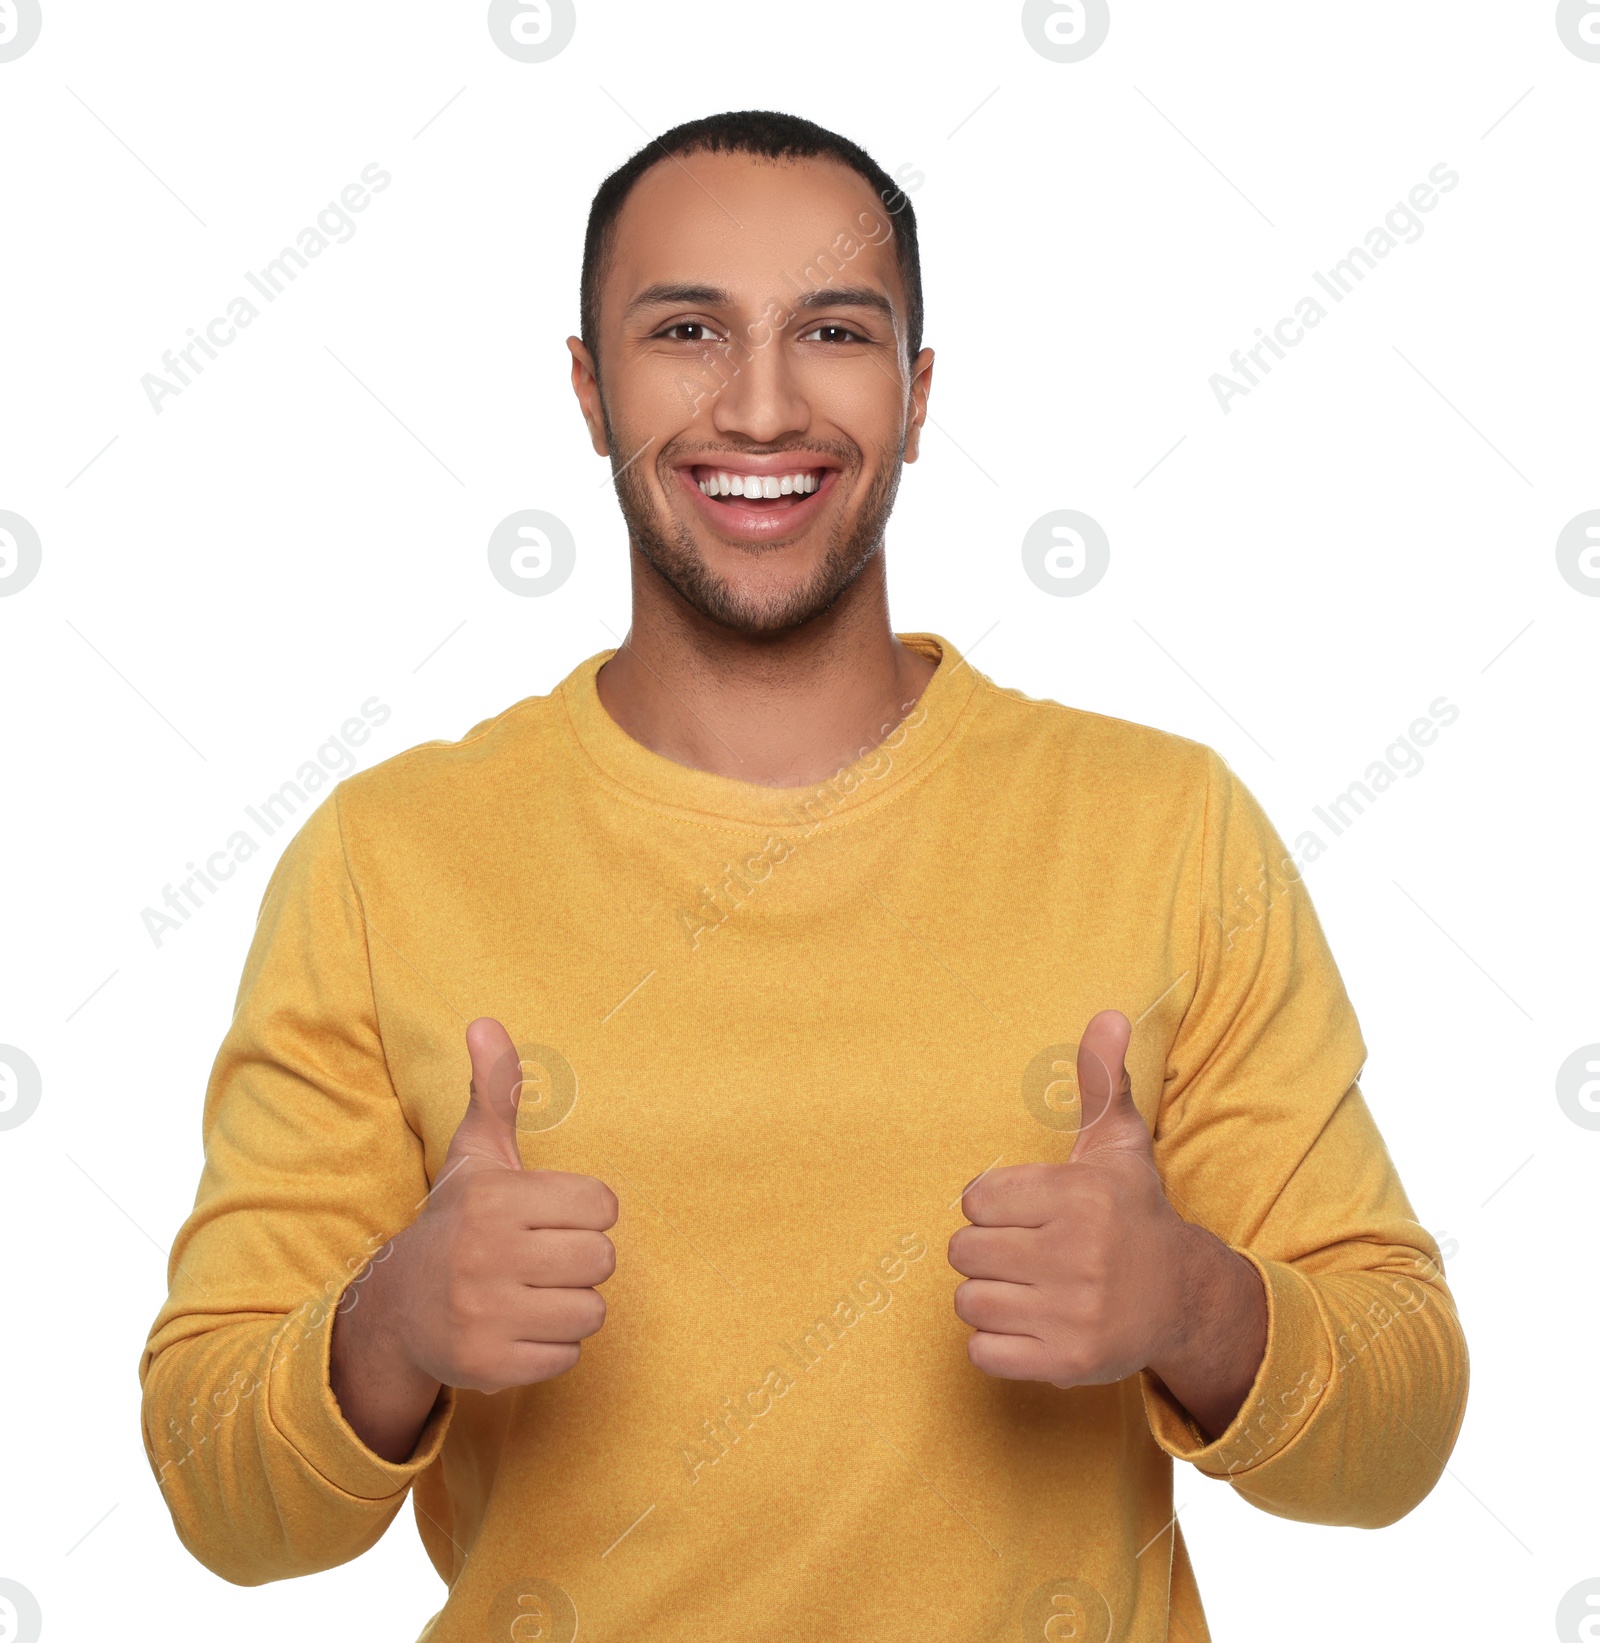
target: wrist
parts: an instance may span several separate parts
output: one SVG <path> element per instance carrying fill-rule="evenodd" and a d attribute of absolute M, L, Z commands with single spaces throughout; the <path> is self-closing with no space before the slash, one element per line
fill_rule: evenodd
<path fill-rule="evenodd" d="M 1180 1218 L 1174 1210 L 1172 1239 L 1164 1265 L 1169 1277 L 1168 1312 L 1145 1367 L 1165 1379 L 1167 1370 L 1175 1370 L 1192 1356 L 1197 1334 L 1203 1326 L 1205 1315 L 1217 1287 L 1218 1253 L 1231 1253 L 1203 1229 Z"/>
<path fill-rule="evenodd" d="M 1208 1437 L 1220 1435 L 1238 1411 L 1263 1359 L 1267 1338 L 1266 1292 L 1254 1265 L 1204 1228 L 1184 1222 L 1173 1254 L 1179 1299 L 1168 1332 L 1146 1366 L 1189 1412 Z"/>
<path fill-rule="evenodd" d="M 403 1461 L 410 1453 L 439 1396 L 442 1383 L 417 1365 L 406 1348 L 398 1325 L 404 1313 L 392 1301 L 392 1258 L 362 1273 L 347 1289 L 333 1318 L 329 1354 L 329 1385 L 346 1421 L 367 1446 L 390 1461 Z"/>
<path fill-rule="evenodd" d="M 395 1395 L 417 1397 L 439 1384 L 415 1363 L 397 1326 L 397 1318 L 380 1290 L 368 1281 L 349 1287 L 334 1314 L 329 1356 L 331 1380 L 337 1395 L 341 1382 L 380 1386 Z"/>

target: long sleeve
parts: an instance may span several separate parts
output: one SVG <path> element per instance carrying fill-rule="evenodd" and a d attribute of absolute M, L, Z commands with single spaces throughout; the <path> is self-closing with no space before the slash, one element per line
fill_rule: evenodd
<path fill-rule="evenodd" d="M 359 1267 L 412 1218 L 428 1189 L 420 1140 L 407 1123 L 388 1075 L 376 1017 L 363 913 L 345 858 L 336 789 L 307 820 L 279 862 L 266 891 L 230 1026 L 215 1062 L 204 1107 L 205 1164 L 194 1208 L 176 1238 L 168 1267 L 169 1295 L 153 1326 L 140 1365 L 145 1447 L 184 1545 L 209 1569 L 238 1584 L 253 1584 L 332 1567 L 363 1552 L 381 1536 L 417 1475 L 436 1458 L 455 1404 L 446 1390 L 407 1462 L 393 1465 L 368 1449 L 345 1422 L 328 1383 L 328 1353 L 334 1309 Z"/>
<path fill-rule="evenodd" d="M 1155 1141 L 1157 1164 L 1172 1203 L 1252 1261 L 1267 1287 L 1268 1346 L 1254 1383 L 1229 1428 L 1210 1443 L 1151 1373 L 1142 1377 L 1147 1416 L 1158 1444 L 1274 1515 L 1323 1523 L 1377 1528 L 1409 1512 L 1438 1481 L 1463 1418 L 1468 1376 L 1465 1340 L 1432 1237 L 1419 1225 L 1357 1082 L 1367 1057 L 1359 1026 L 1298 868 L 1258 803 L 1220 757 L 1207 749 L 1208 789 L 1199 868 L 1195 989 L 1171 1048 Z"/>

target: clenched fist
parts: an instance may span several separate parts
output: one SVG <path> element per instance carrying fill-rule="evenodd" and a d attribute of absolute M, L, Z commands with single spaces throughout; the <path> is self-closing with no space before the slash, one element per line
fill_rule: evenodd
<path fill-rule="evenodd" d="M 607 1309 L 597 1289 L 615 1270 L 615 1250 L 606 1233 L 616 1222 L 619 1203 L 610 1188 L 591 1176 L 523 1167 L 515 1138 L 521 1075 L 519 1056 L 503 1025 L 482 1017 L 466 1029 L 473 1074 L 468 1105 L 422 1213 L 364 1270 L 336 1315 L 330 1353 L 330 1379 L 346 1420 L 374 1451 L 396 1462 L 408 1457 L 443 1385 L 491 1393 L 552 1378 L 577 1364 L 581 1341 L 599 1331 Z"/>
<path fill-rule="evenodd" d="M 1045 1381 L 1064 1388 L 1115 1382 L 1146 1368 L 1153 1371 L 1210 1437 L 1226 1429 L 1254 1378 L 1266 1343 L 1266 1301 L 1260 1279 L 1248 1261 L 1203 1229 L 1182 1219 L 1167 1200 L 1155 1164 L 1151 1138 L 1134 1104 L 1125 1058 L 1132 1028 L 1120 1011 L 1099 1012 L 1085 1029 L 1076 1060 L 1081 1112 L 1079 1133 L 1066 1163 L 1032 1163 L 990 1170 L 969 1187 L 961 1202 L 969 1224 L 949 1239 L 948 1262 L 967 1279 L 955 1291 L 955 1313 L 976 1331 L 967 1344 L 973 1366 L 996 1377 Z"/>

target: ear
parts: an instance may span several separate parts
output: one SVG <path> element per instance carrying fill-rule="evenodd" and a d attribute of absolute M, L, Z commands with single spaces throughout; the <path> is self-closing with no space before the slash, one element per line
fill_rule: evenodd
<path fill-rule="evenodd" d="M 926 418 L 934 355 L 933 349 L 923 348 L 913 363 L 910 388 L 911 418 L 906 438 L 904 460 L 907 464 L 916 461 L 920 452 L 920 433 Z"/>
<path fill-rule="evenodd" d="M 578 336 L 569 336 L 567 344 L 573 360 L 571 379 L 596 455 L 607 456 L 609 451 L 605 435 L 605 423 L 601 408 L 597 370 L 589 350 Z"/>

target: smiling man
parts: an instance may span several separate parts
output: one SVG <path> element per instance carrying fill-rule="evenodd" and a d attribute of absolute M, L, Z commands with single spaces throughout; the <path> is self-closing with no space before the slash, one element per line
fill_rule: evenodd
<path fill-rule="evenodd" d="M 185 1545 L 226 1579 L 252 1584 L 332 1567 L 369 1548 L 412 1492 L 421 1539 L 449 1589 L 429 1641 L 599 1638 L 1197 1640 L 1209 1636 L 1174 1508 L 1174 1459 L 1284 1518 L 1376 1527 L 1407 1513 L 1437 1481 L 1465 1408 L 1466 1350 L 1434 1242 L 1416 1221 L 1357 1084 L 1367 1048 L 1302 880 L 1262 809 L 1217 753 L 1178 735 L 1024 696 L 983 676 L 940 635 L 891 630 L 884 536 L 903 464 L 917 459 L 931 385 L 912 206 L 860 148 L 799 118 L 745 112 L 670 130 L 604 182 L 591 211 L 571 377 L 595 450 L 610 459 L 632 555 L 630 635 L 453 743 L 430 742 L 341 783 L 290 844 L 272 878 L 205 1105 L 206 1168 L 141 1365 L 146 1446 Z"/>

